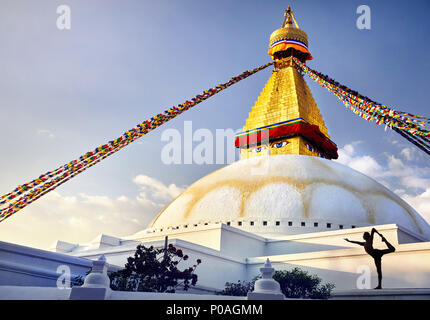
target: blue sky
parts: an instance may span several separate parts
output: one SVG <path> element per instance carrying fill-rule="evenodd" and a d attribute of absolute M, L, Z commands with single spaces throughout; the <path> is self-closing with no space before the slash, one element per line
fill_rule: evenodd
<path fill-rule="evenodd" d="M 308 34 L 310 50 L 314 57 L 309 66 L 378 101 L 402 111 L 428 116 L 429 52 L 428 32 L 430 3 L 426 1 L 401 2 L 397 1 L 204 1 L 191 0 L 171 1 L 37 1 L 3 0 L 0 5 L 0 99 L 1 121 L 0 194 L 7 193 L 16 186 L 60 165 L 118 136 L 138 123 L 209 88 L 245 70 L 270 62 L 267 50 L 270 33 L 281 26 L 285 7 L 291 5 L 301 28 Z M 73 242 L 85 242 L 102 233 L 120 236 L 142 230 L 160 209 L 188 185 L 223 165 L 165 165 L 159 160 L 164 143 L 160 141 L 163 129 L 174 128 L 183 131 L 184 121 L 192 121 L 194 129 L 205 128 L 211 130 L 242 127 L 250 110 L 270 75 L 268 68 L 213 97 L 60 187 L 53 194 L 41 199 L 0 224 L 0 240 L 45 248 L 58 239 Z M 307 82 L 322 113 L 332 139 L 340 148 L 340 161 L 373 177 L 400 195 L 430 220 L 430 170 L 428 157 L 397 134 L 357 117 L 344 107 L 337 98 L 307 78 Z M 64 3 L 71 7 L 71 30 L 58 30 L 56 8 Z M 371 30 L 358 30 L 356 7 L 365 3 L 371 8 Z"/>

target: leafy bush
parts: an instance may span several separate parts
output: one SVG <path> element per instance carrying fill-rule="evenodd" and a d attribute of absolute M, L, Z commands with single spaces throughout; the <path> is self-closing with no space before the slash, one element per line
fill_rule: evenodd
<path fill-rule="evenodd" d="M 188 260 L 188 256 L 183 254 L 182 250 L 176 248 L 170 243 L 166 250 L 162 249 L 156 249 L 152 246 L 148 248 L 143 245 L 138 245 L 134 257 L 129 257 L 124 269 L 109 274 L 111 285 L 112 290 L 129 291 L 160 292 L 165 292 L 174 293 L 176 288 L 180 287 L 186 291 L 191 286 L 196 285 L 198 278 L 195 272 L 197 265 L 201 263 L 201 259 L 197 259 L 196 264 L 181 271 L 177 267 L 180 262 Z"/>
<path fill-rule="evenodd" d="M 226 282 L 224 291 L 217 292 L 218 295 L 235 296 L 247 296 L 247 293 L 253 290 L 254 288 L 254 282 L 247 282 L 245 281 L 241 282 L 240 280 L 236 283 L 234 283 Z"/>
<path fill-rule="evenodd" d="M 290 271 L 275 271 L 273 278 L 280 283 L 282 293 L 288 298 L 300 298 L 323 299 L 328 299 L 334 286 L 335 285 L 329 283 L 321 286 L 321 279 L 316 275 L 310 275 L 308 272 L 296 267 Z M 246 296 L 248 292 L 254 291 L 254 283 L 262 276 L 257 276 L 251 282 L 242 281 L 244 282 L 239 281 L 236 283 L 227 282 L 223 291 L 216 293 L 221 295 L 238 296 Z"/>
<path fill-rule="evenodd" d="M 78 275 L 74 277 L 71 281 L 71 287 L 78 286 L 82 286 L 84 283 L 86 277 L 92 270 L 93 269 L 89 269 L 85 274 L 85 276 L 81 275 Z"/>
<path fill-rule="evenodd" d="M 332 289 L 336 286 L 330 283 L 324 284 L 326 285 L 321 285 L 321 279 L 316 275 L 310 275 L 308 272 L 296 267 L 290 271 L 275 271 L 273 278 L 280 283 L 281 290 L 286 297 L 291 298 L 300 298 L 323 299 L 329 299 Z"/>
<path fill-rule="evenodd" d="M 77 275 L 79 276 L 74 277 L 71 282 L 71 287 L 76 286 L 82 286 L 84 284 L 84 280 L 85 280 L 83 276 L 81 275 Z"/>

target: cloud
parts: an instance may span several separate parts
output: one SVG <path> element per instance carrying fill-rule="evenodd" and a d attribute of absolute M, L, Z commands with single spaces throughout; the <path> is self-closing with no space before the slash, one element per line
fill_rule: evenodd
<path fill-rule="evenodd" d="M 119 237 L 129 235 L 144 229 L 167 204 L 184 189 L 172 184 L 166 185 L 156 179 L 143 175 L 138 175 L 133 180 L 137 188 L 137 195 L 133 197 L 122 195 L 111 197 L 104 195 L 93 195 L 82 193 L 76 195 L 68 196 L 56 191 L 51 192 L 4 221 L 0 225 L 0 240 L 12 242 L 39 248 L 49 248 L 56 240 L 60 240 L 73 243 L 84 243 L 90 241 L 101 233 Z"/>
<path fill-rule="evenodd" d="M 37 134 L 43 136 L 47 137 L 54 140 L 55 136 L 50 130 L 44 129 L 39 129 L 37 132 Z"/>
<path fill-rule="evenodd" d="M 391 154 L 385 154 L 385 163 L 379 162 L 373 157 L 369 155 L 361 155 L 357 153 L 354 147 L 355 143 L 351 143 L 346 145 L 338 151 L 339 155 L 339 159 L 337 161 L 369 176 L 376 179 L 383 184 L 390 180 L 395 180 L 399 182 L 403 188 L 415 188 L 423 190 L 430 186 L 430 168 L 418 166 L 410 161 L 408 157 L 416 151 L 403 151 L 408 148 L 402 149 L 401 155 L 408 154 L 403 160 Z"/>
<path fill-rule="evenodd" d="M 381 165 L 372 157 L 367 155 L 361 156 L 357 156 L 354 147 L 357 143 L 354 143 L 346 145 L 338 151 L 339 157 L 337 161 L 354 169 L 367 175 L 375 178 L 383 175 L 383 169 Z"/>
<path fill-rule="evenodd" d="M 338 151 L 339 155 L 338 162 L 348 166 L 369 176 L 375 179 L 389 189 L 392 190 L 406 201 L 430 223 L 430 168 L 426 166 L 420 166 L 413 162 L 418 158 L 415 150 L 405 146 L 399 153 L 402 159 L 392 154 L 385 154 L 385 161 L 377 161 L 373 156 L 357 154 L 355 147 L 358 143 L 354 142 L 346 145 Z M 396 143 L 397 147 L 401 148 L 401 145 Z"/>
<path fill-rule="evenodd" d="M 404 163 L 400 158 L 397 158 L 393 155 L 387 155 L 387 161 L 388 169 L 390 173 L 391 176 L 401 177 L 403 176 L 410 170 Z"/>
<path fill-rule="evenodd" d="M 168 186 L 165 185 L 160 181 L 145 175 L 137 175 L 133 180 L 136 184 L 140 186 L 140 188 L 145 194 L 149 193 L 153 199 L 170 201 L 184 191 L 184 188 L 179 187 L 174 184 L 171 184 Z"/>
<path fill-rule="evenodd" d="M 400 194 L 404 200 L 410 204 L 413 207 L 422 215 L 424 219 L 430 223 L 430 187 L 423 192 L 417 195 L 411 195 L 404 192 Z"/>
<path fill-rule="evenodd" d="M 409 161 L 413 160 L 413 155 L 414 157 L 415 150 L 411 148 L 403 148 L 400 153 L 405 159 Z"/>
<path fill-rule="evenodd" d="M 395 177 L 400 179 L 400 183 L 405 187 L 409 188 L 413 188 L 423 190 L 430 186 L 430 168 L 426 167 L 419 167 L 415 165 L 406 165 L 401 159 L 397 158 L 393 155 L 388 155 L 387 164 L 388 168 L 384 175 L 388 177 Z"/>

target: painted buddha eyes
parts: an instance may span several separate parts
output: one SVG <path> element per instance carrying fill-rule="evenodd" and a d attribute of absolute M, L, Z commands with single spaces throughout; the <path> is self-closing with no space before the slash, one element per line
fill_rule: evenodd
<path fill-rule="evenodd" d="M 270 145 L 270 147 L 275 148 L 281 148 L 288 144 L 288 142 L 286 141 L 279 141 L 281 142 L 277 142 Z M 266 149 L 269 147 L 265 145 L 263 146 L 259 146 L 252 149 L 251 151 L 255 153 L 259 153 L 265 149 Z"/>
<path fill-rule="evenodd" d="M 261 152 L 263 149 L 263 147 L 261 146 L 259 147 L 255 147 L 257 148 L 252 149 L 252 152 L 257 153 Z"/>
<path fill-rule="evenodd" d="M 284 147 L 287 143 L 286 141 L 281 141 L 283 142 L 278 142 L 273 144 L 272 146 L 275 148 L 280 148 Z"/>

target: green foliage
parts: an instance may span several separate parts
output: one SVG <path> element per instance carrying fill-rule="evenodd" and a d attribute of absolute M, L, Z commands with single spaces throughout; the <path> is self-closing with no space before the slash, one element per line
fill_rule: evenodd
<path fill-rule="evenodd" d="M 165 249 L 156 249 L 152 246 L 148 248 L 143 245 L 138 245 L 135 253 L 133 257 L 129 257 L 124 269 L 109 274 L 111 281 L 111 286 L 112 290 L 129 291 L 160 292 L 165 292 L 174 293 L 179 286 L 184 290 L 188 290 L 191 284 L 193 287 L 197 282 L 198 276 L 194 273 L 198 264 L 202 261 L 197 259 L 196 264 L 181 271 L 177 267 L 180 262 L 188 260 L 188 256 L 183 254 L 182 250 L 176 248 L 170 243 L 165 253 Z"/>
<path fill-rule="evenodd" d="M 334 285 L 329 283 L 321 286 L 321 279 L 316 275 L 311 275 L 306 271 L 299 269 L 297 267 L 289 271 L 275 271 L 273 278 L 280 283 L 281 290 L 286 297 L 291 298 L 300 298 L 323 299 L 328 299 L 334 286 Z"/>
<path fill-rule="evenodd" d="M 71 287 L 76 286 L 82 286 L 84 283 L 85 277 L 90 273 L 92 269 L 90 269 L 86 272 L 85 276 L 81 275 L 79 275 L 75 277 L 71 280 Z"/>
<path fill-rule="evenodd" d="M 247 296 L 247 293 L 253 290 L 254 286 L 254 282 L 247 282 L 245 281 L 241 282 L 240 280 L 236 283 L 234 283 L 226 282 L 225 287 L 223 291 L 217 292 L 218 295 L 235 296 Z"/>
<path fill-rule="evenodd" d="M 323 299 L 328 299 L 334 286 L 335 285 L 329 283 L 321 286 L 321 279 L 316 275 L 311 275 L 307 272 L 296 267 L 290 271 L 275 271 L 273 278 L 280 283 L 282 293 L 288 298 L 300 298 Z M 234 283 L 227 282 L 223 291 L 216 293 L 220 295 L 239 296 L 246 296 L 248 292 L 253 291 L 255 282 L 261 277 L 259 276 L 248 282 L 246 281 Z"/>
<path fill-rule="evenodd" d="M 81 275 L 77 275 L 79 276 L 74 277 L 71 282 L 71 287 L 76 286 L 82 286 L 84 283 L 84 277 Z"/>

